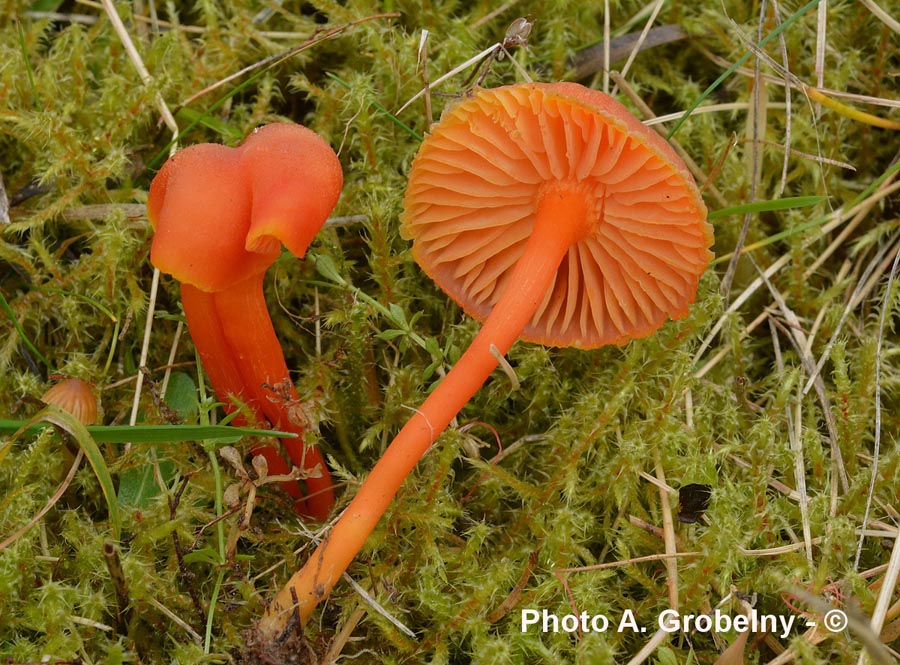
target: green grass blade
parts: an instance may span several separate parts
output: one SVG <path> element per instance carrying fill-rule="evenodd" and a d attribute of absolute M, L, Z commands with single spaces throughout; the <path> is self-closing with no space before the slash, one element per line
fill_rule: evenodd
<path fill-rule="evenodd" d="M 700 104 L 725 80 L 753 56 L 753 51 L 748 51 L 714 81 L 695 101 L 685 112 L 668 133 L 666 137 L 669 141 L 680 127 Z M 758 43 L 757 48 L 761 49 L 785 30 L 798 19 L 819 4 L 822 0 L 811 0 L 789 17 Z"/>
<path fill-rule="evenodd" d="M 48 405 L 45 409 L 38 413 L 33 420 L 34 424 L 45 423 L 57 426 L 70 434 L 81 448 L 89 462 L 99 482 L 106 501 L 115 541 L 119 541 L 121 530 L 121 520 L 116 492 L 111 475 L 102 454 L 96 442 L 86 427 L 72 415 L 55 405 Z"/>
<path fill-rule="evenodd" d="M 202 112 L 188 108 L 180 108 L 176 114 L 176 119 L 190 126 L 199 124 L 217 133 L 225 140 L 229 142 L 239 142 L 243 137 L 242 132 L 236 128 L 218 118 L 212 116 L 207 112 Z"/>
<path fill-rule="evenodd" d="M 810 221 L 770 236 L 757 242 L 749 244 L 741 249 L 741 255 L 749 252 L 785 239 L 794 235 L 823 225 L 833 219 L 833 214 L 826 214 Z M 875 192 L 880 185 L 900 170 L 900 161 L 898 161 L 877 178 L 847 205 L 843 210 L 851 210 Z M 710 265 L 716 265 L 729 260 L 734 252 L 729 253 L 715 258 Z"/>
<path fill-rule="evenodd" d="M 215 425 L 139 425 L 137 426 L 88 426 L 85 431 L 96 441 L 106 443 L 173 443 L 203 439 L 216 440 L 224 439 L 233 440 L 240 437 L 247 436 L 287 438 L 296 438 L 297 434 L 273 430 Z M 26 427 L 24 434 L 34 435 L 48 423 L 8 420 L 0 420 L 0 434 L 9 434 Z"/>
<path fill-rule="evenodd" d="M 34 79 L 34 73 L 32 65 L 28 55 L 24 30 L 20 21 L 16 21 L 20 44 L 26 69 L 27 75 L 34 99 L 35 105 L 39 110 L 43 109 Z"/>
<path fill-rule="evenodd" d="M 49 360 L 39 351 L 26 335 L 24 330 L 18 321 L 12 309 L 0 291 L 0 308 L 2 308 L 13 325 L 23 342 L 36 357 L 46 366 L 53 371 L 53 367 Z"/>
<path fill-rule="evenodd" d="M 759 201 L 752 203 L 720 209 L 709 213 L 707 218 L 712 219 L 733 215 L 752 214 L 773 211 L 800 208 L 815 205 L 827 199 L 823 196 L 798 196 L 766 201 Z"/>
<path fill-rule="evenodd" d="M 404 123 L 384 107 L 374 100 L 369 103 L 380 113 L 387 117 L 395 124 L 404 130 L 414 138 L 421 142 L 424 138 L 410 127 Z M 351 85 L 331 72 L 326 72 L 326 76 L 348 90 L 352 90 Z"/>
<path fill-rule="evenodd" d="M 210 599 L 205 629 L 204 644 L 204 654 L 209 655 L 211 648 L 212 633 L 214 626 L 214 617 L 217 600 L 224 581 L 226 571 L 223 569 L 218 571 Z"/>
<path fill-rule="evenodd" d="M 153 171 L 167 159 L 173 146 L 184 136 L 195 127 L 200 124 L 206 125 L 208 120 L 212 118 L 211 114 L 222 106 L 230 99 L 248 87 L 264 73 L 266 68 L 252 75 L 220 98 L 202 112 L 192 111 L 188 114 L 194 118 L 151 159 L 147 166 L 147 171 Z"/>
<path fill-rule="evenodd" d="M 118 323 L 118 317 L 110 310 L 97 300 L 88 296 L 63 289 L 54 287 L 38 286 L 34 286 L 33 289 L 42 292 L 53 293 L 71 297 L 78 299 L 94 307 L 105 315 L 114 323 Z"/>

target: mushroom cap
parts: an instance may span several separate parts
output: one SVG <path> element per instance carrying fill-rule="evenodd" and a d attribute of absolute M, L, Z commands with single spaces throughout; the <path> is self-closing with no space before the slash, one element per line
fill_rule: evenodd
<path fill-rule="evenodd" d="M 302 256 L 338 200 L 343 180 L 339 160 L 328 144 L 311 130 L 296 124 L 278 123 L 258 128 L 237 148 L 211 144 L 198 144 L 178 152 L 167 161 L 152 182 L 148 199 L 148 217 L 155 231 L 151 249 L 151 262 L 162 271 L 207 292 L 219 291 L 267 269 L 279 256 L 282 243 L 295 255 Z"/>
<path fill-rule="evenodd" d="M 609 96 L 574 83 L 530 83 L 483 90 L 447 109 L 423 143 L 413 162 L 401 215 L 403 236 L 413 241 L 413 255 L 425 272 L 469 314 L 481 320 L 487 318 L 502 293 L 534 227 L 536 211 L 543 195 L 556 183 L 585 192 L 592 212 L 591 232 L 571 246 L 559 268 L 555 281 L 520 338 L 553 346 L 600 347 L 650 335 L 668 318 L 683 318 L 695 298 L 698 282 L 711 258 L 712 228 L 706 221 L 707 210 L 692 176 L 670 145 Z"/>
<path fill-rule="evenodd" d="M 96 423 L 98 416 L 98 400 L 91 384 L 78 378 L 67 378 L 51 386 L 40 398 L 44 403 L 58 406 L 75 417 L 79 421 L 85 425 L 92 425 Z"/>

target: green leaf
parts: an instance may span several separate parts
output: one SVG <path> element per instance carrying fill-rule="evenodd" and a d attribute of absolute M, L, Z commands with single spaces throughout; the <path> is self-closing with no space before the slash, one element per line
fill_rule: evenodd
<path fill-rule="evenodd" d="M 307 257 L 314 262 L 317 272 L 326 279 L 335 283 L 346 286 L 346 282 L 340 274 L 332 259 L 328 255 L 312 254 L 308 254 Z"/>
<path fill-rule="evenodd" d="M 30 7 L 30 11 L 37 12 L 51 12 L 58 11 L 60 6 L 62 5 L 62 0 L 36 0 Z"/>
<path fill-rule="evenodd" d="M 443 354 L 439 342 L 434 337 L 425 338 L 425 349 L 430 355 L 434 357 L 441 358 Z"/>
<path fill-rule="evenodd" d="M 678 661 L 674 652 L 668 647 L 660 647 L 656 653 L 656 662 L 660 665 L 678 665 Z"/>
<path fill-rule="evenodd" d="M 377 338 L 385 341 L 389 341 L 396 338 L 407 334 L 406 331 L 395 329 L 390 329 L 381 332 L 376 335 Z"/>
<path fill-rule="evenodd" d="M 394 322 L 400 325 L 404 328 L 407 328 L 405 313 L 401 307 L 395 303 L 390 303 L 389 307 L 390 315 Z"/>
<path fill-rule="evenodd" d="M 159 494 L 160 490 L 155 480 L 152 466 L 148 464 L 141 467 L 128 470 L 119 476 L 118 501 L 120 505 L 132 507 L 143 508 L 147 506 L 151 500 Z M 161 460 L 159 466 L 163 479 L 167 481 L 172 479 L 175 474 L 175 466 L 170 460 Z"/>
<path fill-rule="evenodd" d="M 194 422 L 198 411 L 198 402 L 197 389 L 191 376 L 183 372 L 175 372 L 170 377 L 165 396 L 166 402 L 183 420 Z"/>
<path fill-rule="evenodd" d="M 432 363 L 426 367 L 422 374 L 422 380 L 425 381 L 429 380 L 433 375 L 437 369 L 443 362 L 439 360 Z"/>
<path fill-rule="evenodd" d="M 208 563 L 212 565 L 221 565 L 223 562 L 217 550 L 208 547 L 195 550 L 185 555 L 183 560 L 187 563 Z"/>

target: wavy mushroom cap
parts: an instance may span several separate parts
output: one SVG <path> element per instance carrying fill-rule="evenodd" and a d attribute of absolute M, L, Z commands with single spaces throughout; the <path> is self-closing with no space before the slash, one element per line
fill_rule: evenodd
<path fill-rule="evenodd" d="M 534 227 L 536 210 L 544 194 L 561 184 L 584 193 L 589 202 L 590 232 L 570 248 L 557 273 L 557 278 L 520 338 L 549 345 L 592 348 L 650 335 L 668 318 L 683 318 L 694 300 L 699 279 L 711 259 L 712 230 L 701 194 L 683 162 L 669 145 L 609 96 L 573 83 L 540 84 L 534 82 L 478 91 L 474 96 L 449 108 L 424 142 L 412 164 L 402 217 L 404 237 L 413 240 L 413 255 L 426 273 L 469 314 L 484 321 L 499 299 Z"/>
<path fill-rule="evenodd" d="M 258 128 L 237 148 L 211 144 L 198 144 L 178 152 L 167 161 L 152 182 L 148 202 L 148 216 L 155 232 L 151 248 L 151 262 L 163 272 L 204 291 L 219 291 L 265 270 L 279 257 L 282 242 L 294 255 L 302 256 L 336 203 L 342 186 L 342 171 L 336 155 L 323 139 L 307 128 L 289 123 L 279 123 Z"/>
<path fill-rule="evenodd" d="M 343 176 L 340 162 L 329 144 L 313 131 L 300 125 L 285 123 L 277 123 L 264 126 L 253 131 L 241 146 L 241 168 L 251 180 L 251 227 L 245 242 L 247 251 L 263 251 L 268 242 L 277 247 L 281 242 L 294 256 L 302 257 L 313 239 L 337 203 L 343 184 Z"/>

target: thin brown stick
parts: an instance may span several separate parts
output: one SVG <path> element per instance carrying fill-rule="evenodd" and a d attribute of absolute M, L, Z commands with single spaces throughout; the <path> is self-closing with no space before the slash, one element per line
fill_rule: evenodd
<path fill-rule="evenodd" d="M 623 560 L 570 568 L 559 569 L 555 572 L 564 573 L 587 572 L 615 568 L 635 564 L 662 560 L 667 561 L 682 558 L 692 558 L 704 556 L 703 552 L 695 551 L 690 552 L 679 552 L 649 555 Z"/>
<path fill-rule="evenodd" d="M 515 6 L 521 0 L 508 0 L 506 3 L 495 9 L 473 23 L 471 27 L 474 31 L 495 18 Z"/>
<path fill-rule="evenodd" d="M 327 30 L 317 31 L 305 41 L 300 44 L 262 59 L 240 70 L 201 90 L 184 100 L 177 108 L 185 107 L 197 99 L 258 68 L 283 61 L 305 50 L 322 42 L 338 36 L 345 31 L 360 24 L 374 20 L 398 18 L 401 16 L 398 12 L 373 15 L 343 24 Z"/>
<path fill-rule="evenodd" d="M 624 78 L 646 41 L 649 33 L 663 5 L 665 0 L 657 0 L 656 4 L 654 5 L 650 16 L 645 24 L 628 56 L 628 57 L 619 74 Z M 617 89 L 615 86 L 610 94 L 615 95 Z M 605 57 L 607 52 L 604 52 Z"/>
<path fill-rule="evenodd" d="M 754 74 L 752 111 L 748 120 L 752 139 L 751 164 L 751 178 L 748 202 L 752 203 L 757 200 L 757 193 L 761 176 L 761 166 L 759 138 L 765 134 L 765 122 L 760 120 L 761 115 L 764 119 L 765 106 L 762 95 L 767 92 L 761 79 L 761 61 L 758 56 L 754 61 Z M 753 214 L 748 212 L 744 217 L 732 255 L 721 282 L 720 291 L 727 299 L 732 284 L 749 230 L 750 224 Z M 760 4 L 760 14 L 757 33 L 757 43 L 762 40 L 763 25 L 768 4 L 764 1 Z"/>
<path fill-rule="evenodd" d="M 336 662 L 341 655 L 343 650 L 359 622 L 366 615 L 366 609 L 359 605 L 341 627 L 340 631 L 330 643 L 326 652 L 321 661 L 326 665 Z"/>
<path fill-rule="evenodd" d="M 67 475 L 61 484 L 45 505 L 35 516 L 19 529 L 0 543 L 0 551 L 12 544 L 39 522 L 43 517 L 59 500 L 71 483 L 79 467 L 84 455 L 83 451 L 80 447 Z"/>
<path fill-rule="evenodd" d="M 667 573 L 667 583 L 669 599 L 669 608 L 675 610 L 679 609 L 678 582 L 678 571 L 676 562 L 673 557 L 677 554 L 677 544 L 671 505 L 668 490 L 659 487 L 660 509 L 662 517 L 665 552 L 667 556 L 665 562 Z M 655 474 L 662 485 L 666 485 L 665 475 L 658 448 L 654 448 Z"/>
<path fill-rule="evenodd" d="M 527 583 L 538 560 L 540 550 L 540 546 L 531 553 L 520 577 L 510 593 L 493 612 L 491 612 L 485 619 L 491 624 L 495 623 L 501 619 L 515 606 Z"/>
<path fill-rule="evenodd" d="M 125 48 L 128 55 L 139 75 L 142 82 L 146 85 L 150 83 L 152 78 L 127 31 L 111 0 L 101 0 L 104 9 L 113 26 L 114 30 Z M 178 127 L 174 117 L 161 95 L 156 93 L 156 103 L 160 113 L 167 127 L 176 135 L 178 134 Z"/>
<path fill-rule="evenodd" d="M 120 635 L 125 635 L 129 632 L 127 628 L 130 616 L 130 596 L 124 571 L 116 544 L 111 541 L 105 541 L 103 545 L 103 555 L 116 594 L 116 629 Z"/>

